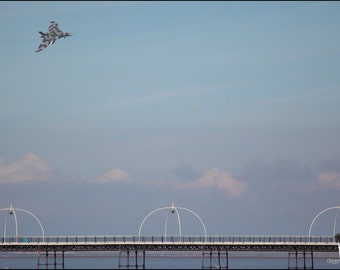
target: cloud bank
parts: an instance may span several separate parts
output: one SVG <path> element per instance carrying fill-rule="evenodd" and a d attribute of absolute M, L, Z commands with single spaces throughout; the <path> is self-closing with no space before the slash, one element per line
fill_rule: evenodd
<path fill-rule="evenodd" d="M 319 174 L 318 179 L 319 183 L 324 186 L 328 188 L 340 190 L 340 173 L 334 172 L 324 172 Z"/>
<path fill-rule="evenodd" d="M 3 158 L 0 158 L 0 183 L 16 183 L 28 181 L 42 181 L 49 179 L 51 175 L 51 169 L 50 165 L 39 156 L 30 152 L 25 154 L 21 160 L 10 164 L 6 164 Z"/>
<path fill-rule="evenodd" d="M 95 180 L 94 182 L 101 183 L 109 183 L 126 182 L 130 182 L 130 177 L 129 173 L 119 169 L 114 169 L 104 174 Z"/>
<path fill-rule="evenodd" d="M 167 186 L 176 189 L 198 191 L 213 189 L 223 190 L 233 197 L 237 197 L 246 194 L 250 189 L 253 190 L 259 188 L 268 190 L 279 189 L 292 189 L 307 192 L 321 187 L 326 190 L 340 190 L 340 158 L 333 158 L 320 163 L 317 167 L 317 172 L 313 172 L 308 166 L 303 166 L 292 160 L 280 159 L 267 163 L 257 162 L 250 163 L 245 169 L 243 173 L 237 177 L 232 173 L 227 170 L 223 171 L 217 168 L 212 168 L 203 174 L 188 165 L 182 164 L 174 169 L 175 180 L 170 181 L 147 181 L 146 185 L 158 186 L 160 188 Z M 50 165 L 38 155 L 31 152 L 27 153 L 18 161 L 10 163 L 6 163 L 4 159 L 0 157 L 0 184 L 5 183 L 18 183 L 32 181 L 43 181 L 50 180 L 52 176 L 52 170 Z M 129 172 L 123 170 L 118 168 L 115 168 L 90 181 L 94 183 L 130 183 L 134 182 Z"/>
<path fill-rule="evenodd" d="M 233 177 L 232 173 L 226 171 L 222 171 L 217 168 L 213 168 L 205 173 L 203 177 L 197 180 L 186 183 L 181 183 L 177 182 L 176 187 L 180 189 L 196 189 L 213 188 L 217 188 L 225 191 L 232 196 L 238 196 L 246 192 L 247 188 L 247 183 L 239 180 Z"/>
<path fill-rule="evenodd" d="M 340 158 L 336 157 L 329 159 L 319 164 L 320 174 L 319 172 L 318 178 L 318 182 L 324 187 L 337 190 L 340 190 Z"/>

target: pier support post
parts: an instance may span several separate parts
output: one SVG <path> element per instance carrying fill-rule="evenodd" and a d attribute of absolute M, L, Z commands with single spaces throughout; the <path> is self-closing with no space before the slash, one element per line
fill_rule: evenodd
<path fill-rule="evenodd" d="M 128 250 L 119 250 L 118 263 L 118 269 L 145 269 L 145 250 L 132 250 L 126 249 Z"/>
<path fill-rule="evenodd" d="M 54 250 L 53 253 L 50 257 L 50 254 L 48 250 L 44 251 L 38 251 L 37 258 L 37 269 L 40 269 L 40 266 L 43 265 L 45 266 L 45 269 L 50 269 L 49 266 L 54 266 L 51 268 L 56 269 L 59 267 L 57 266 L 61 266 L 61 269 L 65 269 L 64 258 L 64 251 L 61 251 L 61 254 L 58 254 L 58 251 Z M 45 262 L 41 262 L 41 252 L 45 253 Z M 53 258 L 52 262 L 49 260 L 51 256 L 54 257 Z"/>
<path fill-rule="evenodd" d="M 289 251 L 288 254 L 288 269 L 314 269 L 313 255 L 313 251 L 308 251 L 302 250 L 304 251 L 300 251 L 294 250 L 296 251 Z"/>
<path fill-rule="evenodd" d="M 228 269 L 229 265 L 228 264 L 228 251 L 224 250 L 223 251 L 219 250 L 212 250 L 204 251 L 203 249 L 202 256 L 202 269 Z"/>

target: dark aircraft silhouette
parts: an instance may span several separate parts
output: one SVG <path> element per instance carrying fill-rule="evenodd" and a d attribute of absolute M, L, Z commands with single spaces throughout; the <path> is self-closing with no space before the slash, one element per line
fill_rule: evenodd
<path fill-rule="evenodd" d="M 39 31 L 40 34 L 42 39 L 43 39 L 36 52 L 38 52 L 44 49 L 50 45 L 55 43 L 56 40 L 63 37 L 65 38 L 69 36 L 72 36 L 72 34 L 66 32 L 62 32 L 59 28 L 57 23 L 54 21 L 49 22 L 51 23 L 48 29 L 48 32 L 46 33 Z"/>

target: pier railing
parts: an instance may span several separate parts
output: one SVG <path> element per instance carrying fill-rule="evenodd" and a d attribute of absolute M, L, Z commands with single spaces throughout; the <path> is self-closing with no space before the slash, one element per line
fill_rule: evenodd
<path fill-rule="evenodd" d="M 163 236 L 159 235 L 155 236 L 145 235 L 132 235 L 128 236 L 44 236 L 46 237 L 38 236 L 12 236 L 0 237 L 0 244 L 16 244 L 20 243 L 24 244 L 55 243 L 66 244 L 89 243 L 104 243 L 102 244 L 111 243 L 186 243 L 259 243 L 317 243 L 324 244 L 335 243 L 335 240 L 333 236 L 278 236 L 279 235 L 272 236 L 268 235 L 262 236 L 239 236 L 235 235 L 227 236 L 181 236 Z"/>

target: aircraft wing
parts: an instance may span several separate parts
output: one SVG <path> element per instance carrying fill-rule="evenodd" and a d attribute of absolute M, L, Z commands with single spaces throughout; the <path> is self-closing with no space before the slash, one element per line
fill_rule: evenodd
<path fill-rule="evenodd" d="M 51 36 L 49 35 L 45 35 L 47 36 L 44 36 L 42 41 L 41 43 L 36 51 L 37 52 L 38 52 L 44 49 L 55 42 L 55 39 Z"/>
<path fill-rule="evenodd" d="M 55 21 L 51 21 L 51 23 L 48 29 L 48 33 L 53 37 L 56 37 L 57 40 L 63 33 L 59 28 L 58 25 Z"/>

